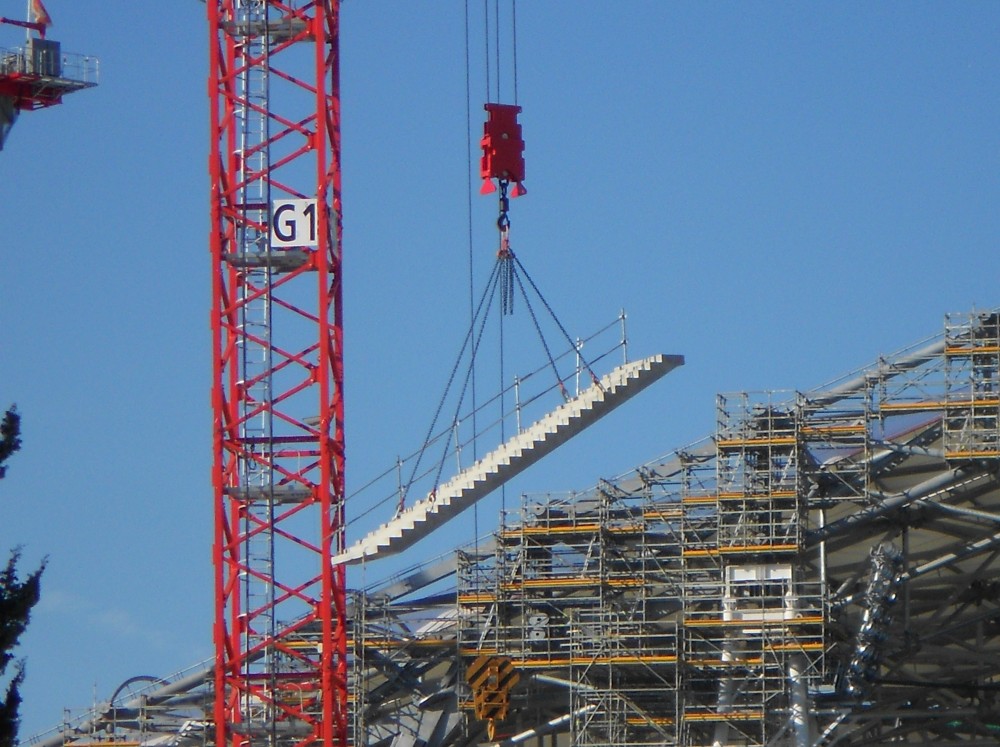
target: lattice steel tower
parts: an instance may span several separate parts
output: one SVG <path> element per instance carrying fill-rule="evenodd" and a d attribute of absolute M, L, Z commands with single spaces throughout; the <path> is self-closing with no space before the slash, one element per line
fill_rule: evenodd
<path fill-rule="evenodd" d="M 213 333 L 215 644 L 216 653 L 214 714 L 217 745 L 347 745 L 346 633 L 343 569 L 329 562 L 343 547 L 344 463 L 340 230 L 339 7 L 338 1 L 209 0 L 211 129 L 211 245 L 213 268 Z"/>

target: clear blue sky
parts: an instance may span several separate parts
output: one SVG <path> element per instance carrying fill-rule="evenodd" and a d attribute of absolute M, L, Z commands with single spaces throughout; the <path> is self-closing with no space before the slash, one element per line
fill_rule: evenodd
<path fill-rule="evenodd" d="M 993 3 L 695 3 L 540 1 L 518 3 L 519 83 L 529 194 L 512 205 L 514 248 L 573 335 L 584 335 L 626 308 L 634 354 L 684 353 L 688 364 L 519 479 L 513 491 L 582 489 L 712 432 L 716 392 L 810 387 L 939 330 L 944 312 L 996 306 L 1000 239 L 1000 5 Z M 28 659 L 22 736 L 59 724 L 64 708 L 87 706 L 133 674 L 168 675 L 211 654 L 210 378 L 208 216 L 207 33 L 202 2 L 46 0 L 64 50 L 100 56 L 103 82 L 56 109 L 23 115 L 0 156 L 0 356 L 0 404 L 17 403 L 24 416 L 24 445 L 0 486 L 0 549 L 23 543 L 26 569 L 48 556 L 43 595 L 21 651 Z M 468 321 L 468 246 L 464 2 L 346 0 L 342 20 L 348 482 L 356 486 L 420 441 Z M 474 196 L 476 277 L 485 277 L 495 249 L 493 202 Z M 473 0 L 472 100 L 475 142 L 485 89 L 480 0 Z M 0 0 L 0 15 L 21 17 L 24 0 Z M 23 35 L 1 29 L 0 47 L 18 45 Z"/>

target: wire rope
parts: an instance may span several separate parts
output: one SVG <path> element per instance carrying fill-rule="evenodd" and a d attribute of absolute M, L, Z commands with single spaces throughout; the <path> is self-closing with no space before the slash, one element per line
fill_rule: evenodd
<path fill-rule="evenodd" d="M 517 39 L 517 0 L 512 0 L 512 43 L 513 65 L 513 79 L 514 101 L 515 106 L 519 103 L 518 90 L 518 78 Z"/>
<path fill-rule="evenodd" d="M 464 22 L 465 38 L 465 74 L 466 120 L 465 124 L 466 138 L 467 172 L 466 209 L 467 217 L 468 275 L 469 309 L 470 325 L 474 322 L 475 314 L 474 260 L 473 206 L 473 181 L 472 177 L 473 167 L 472 142 L 471 87 L 470 37 L 469 16 L 469 0 L 465 0 L 464 6 L 465 10 Z M 476 422 L 477 408 L 476 373 L 473 367 L 471 383 L 473 433 L 477 432 Z M 473 459 L 477 459 L 477 441 L 473 439 Z"/>
<path fill-rule="evenodd" d="M 500 15 L 499 0 L 494 0 L 494 27 L 495 41 L 494 48 L 496 60 L 496 101 L 500 102 L 501 82 L 501 67 L 500 63 L 501 59 L 500 48 Z"/>
<path fill-rule="evenodd" d="M 483 0 L 483 5 L 485 29 L 484 31 L 485 43 L 484 47 L 485 51 L 486 101 L 489 101 L 491 92 L 491 81 L 490 70 L 491 66 L 490 55 L 490 27 L 489 0 Z"/>
<path fill-rule="evenodd" d="M 474 320 L 474 239 L 472 210 L 473 210 L 473 163 L 472 140 L 470 28 L 470 1 L 464 0 L 464 37 L 466 116 L 465 122 L 467 167 L 467 182 L 466 201 L 467 223 L 469 302 L 470 326 Z M 478 433 L 477 418 L 477 402 L 475 356 L 471 363 L 472 368 L 471 385 L 472 413 L 472 426 L 473 434 Z M 475 546 L 475 553 L 478 558 L 479 519 L 478 503 L 473 505 L 473 515 Z M 478 439 L 472 439 L 473 461 L 478 461 Z"/>

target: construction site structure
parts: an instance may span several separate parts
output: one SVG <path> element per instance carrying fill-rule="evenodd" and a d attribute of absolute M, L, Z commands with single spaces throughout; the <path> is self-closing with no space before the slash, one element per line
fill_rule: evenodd
<path fill-rule="evenodd" d="M 717 426 L 710 436 L 583 493 L 527 495 L 502 517 L 496 532 L 350 593 L 350 677 L 353 744 L 401 747 L 460 747 L 484 742 L 508 747 L 703 745 L 818 747 L 903 744 L 992 745 L 1000 738 L 1000 412 L 995 394 L 1000 372 L 1000 311 L 948 314 L 943 332 L 812 391 L 725 394 L 716 400 Z M 98 733 L 146 744 L 203 745 L 206 724 L 190 706 L 211 698 L 213 662 L 152 684 L 129 701 L 83 716 L 31 744 L 84 746 Z"/>
<path fill-rule="evenodd" d="M 500 531 L 493 555 L 459 554 L 459 619 L 468 622 L 459 633 L 460 660 L 493 650 L 527 670 L 533 667 L 532 647 L 545 651 L 546 670 L 559 669 L 569 695 L 563 705 L 572 744 L 793 745 L 913 743 L 993 743 L 1000 732 L 1000 714 L 996 700 L 1000 622 L 996 557 L 998 510 L 997 313 L 948 315 L 945 334 L 929 345 L 908 350 L 821 391 L 805 393 L 740 393 L 717 398 L 717 430 L 711 439 L 565 504 L 529 504 L 517 523 Z M 640 673 L 618 663 L 611 688 L 599 663 L 618 654 L 621 647 L 646 664 Z M 664 693 L 645 700 L 635 693 L 656 679 Z M 580 710 L 585 697 L 602 704 L 591 711 Z"/>
<path fill-rule="evenodd" d="M 45 25 L 34 22 L 22 22 L 0 17 L 0 24 L 29 29 L 25 45 L 18 47 L 0 48 L 0 151 L 4 146 L 8 136 L 20 113 L 60 105 L 65 95 L 98 85 L 99 63 L 97 57 L 62 52 L 60 41 L 31 35 L 31 31 L 43 34 Z"/>

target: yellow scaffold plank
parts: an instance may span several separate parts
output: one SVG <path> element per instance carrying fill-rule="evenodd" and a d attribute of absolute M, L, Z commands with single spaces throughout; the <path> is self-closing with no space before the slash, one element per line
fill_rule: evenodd
<path fill-rule="evenodd" d="M 718 448 L 729 448 L 749 446 L 775 446 L 794 445 L 797 439 L 793 436 L 785 437 L 768 437 L 737 439 L 722 439 L 717 442 Z"/>
<path fill-rule="evenodd" d="M 721 617 L 701 618 L 685 618 L 684 625 L 688 627 L 738 627 L 749 628 L 794 626 L 823 623 L 824 619 L 820 614 L 813 616 L 808 616 L 774 619 L 744 619 L 726 620 Z M 753 609 L 747 612 L 754 613 Z"/>
<path fill-rule="evenodd" d="M 747 545 L 730 546 L 718 548 L 721 554 L 737 554 L 750 553 L 773 552 L 795 552 L 799 550 L 799 546 L 794 543 L 783 543 L 781 544 L 769 544 Z"/>
<path fill-rule="evenodd" d="M 736 711 L 723 713 L 709 712 L 695 712 L 685 713 L 683 717 L 684 721 L 707 721 L 711 722 L 732 721 L 746 721 L 763 719 L 765 714 L 761 711 Z"/>
<path fill-rule="evenodd" d="M 891 402 L 881 404 L 879 409 L 883 411 L 898 412 L 933 411 L 948 409 L 961 409 L 992 408 L 1000 406 L 1000 399 L 992 398 L 991 399 L 934 401 L 910 402 Z"/>
<path fill-rule="evenodd" d="M 380 637 L 382 638 L 362 638 L 363 645 L 374 648 L 397 648 L 420 647 L 438 647 L 452 643 L 454 639 L 447 639 L 438 637 L 416 638 L 408 639 L 404 638 L 400 638 Z"/>
<path fill-rule="evenodd" d="M 536 668 L 559 667 L 579 665 L 612 665 L 635 664 L 677 664 L 677 655 L 660 655 L 625 654 L 621 655 L 599 656 L 574 656 L 518 658 L 512 659 L 519 668 Z"/>
<path fill-rule="evenodd" d="M 820 641 L 812 642 L 795 642 L 783 644 L 768 645 L 767 650 L 775 652 L 800 651 L 821 651 L 825 649 L 824 643 Z"/>
<path fill-rule="evenodd" d="M 497 653 L 497 649 L 488 647 L 478 648 L 467 648 L 469 647 L 457 649 L 460 656 L 473 656 L 473 657 L 481 655 L 493 655 Z"/>
<path fill-rule="evenodd" d="M 955 451 L 949 451 L 945 453 L 945 458 L 950 459 L 990 458 L 1000 457 L 1000 450 L 977 450 Z"/>
<path fill-rule="evenodd" d="M 857 424 L 822 426 L 805 426 L 800 428 L 800 433 L 804 435 L 831 435 L 854 434 L 863 434 L 866 430 L 866 425 L 862 423 Z"/>
<path fill-rule="evenodd" d="M 718 548 L 708 548 L 704 549 L 682 549 L 682 557 L 690 558 L 697 557 L 713 557 L 719 555 Z"/>
<path fill-rule="evenodd" d="M 762 665 L 764 661 L 763 657 L 745 657 L 738 659 L 724 660 L 720 658 L 686 657 L 685 663 L 695 666 L 716 668 L 733 667 L 756 666 Z"/>
<path fill-rule="evenodd" d="M 688 496 L 682 497 L 682 503 L 686 505 L 711 505 L 718 502 L 718 495 L 706 495 L 704 496 Z"/>
<path fill-rule="evenodd" d="M 902 412 L 921 411 L 931 411 L 942 410 L 946 407 L 947 403 L 940 401 L 925 401 L 921 402 L 900 402 L 884 403 L 879 406 L 880 411 Z"/>
<path fill-rule="evenodd" d="M 630 725 L 640 726 L 645 725 L 652 725 L 669 726 L 675 724 L 676 720 L 672 717 L 654 717 L 650 716 L 646 717 L 630 716 L 626 718 L 626 723 Z"/>
<path fill-rule="evenodd" d="M 723 555 L 757 553 L 775 553 L 796 552 L 799 548 L 798 544 L 790 543 L 788 544 L 754 545 L 745 545 L 699 549 L 682 549 L 682 557 L 709 557 Z"/>
<path fill-rule="evenodd" d="M 603 525 L 597 522 L 587 523 L 543 526 L 535 525 L 518 529 L 502 530 L 501 536 L 509 539 L 521 536 L 538 536 L 576 534 L 590 534 L 602 532 L 615 533 L 641 533 L 645 527 L 639 523 L 619 525 Z"/>
<path fill-rule="evenodd" d="M 602 579 L 592 576 L 568 576 L 515 580 L 501 583 L 501 588 L 506 591 L 515 591 L 523 589 L 570 588 L 584 586 L 592 586 L 603 585 L 613 587 L 638 587 L 644 584 L 643 579 L 633 576 L 627 577 Z"/>
<path fill-rule="evenodd" d="M 1000 346 L 994 345 L 985 345 L 983 346 L 950 346 L 945 348 L 945 355 L 954 356 L 960 356 L 982 354 L 991 354 L 1000 353 Z"/>
<path fill-rule="evenodd" d="M 764 500 L 793 498 L 797 497 L 797 492 L 787 490 L 785 491 L 774 491 L 767 493 L 724 492 L 720 492 L 718 496 L 719 501 L 740 500 L 752 500 L 757 501 Z"/>
<path fill-rule="evenodd" d="M 674 519 L 679 518 L 683 515 L 683 511 L 679 508 L 663 509 L 648 509 L 643 512 L 643 518 L 649 520 Z"/>
<path fill-rule="evenodd" d="M 575 587 L 584 585 L 589 586 L 595 585 L 599 583 L 599 579 L 582 576 L 574 576 L 572 577 L 556 577 L 516 580 L 502 583 L 501 588 L 508 591 L 520 589 L 555 588 Z"/>
<path fill-rule="evenodd" d="M 458 595 L 458 603 L 463 604 L 471 605 L 478 604 L 488 604 L 496 602 L 496 597 L 494 594 L 487 592 L 476 592 L 478 593 L 462 594 Z"/>

